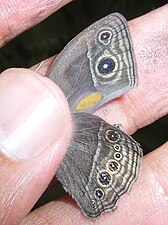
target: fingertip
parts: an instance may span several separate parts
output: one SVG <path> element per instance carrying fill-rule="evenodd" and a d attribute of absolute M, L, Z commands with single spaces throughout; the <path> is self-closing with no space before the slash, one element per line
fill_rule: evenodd
<path fill-rule="evenodd" d="M 67 101 L 60 89 L 51 81 L 47 78 L 39 75 L 31 70 L 23 69 L 10 69 L 2 73 L 0 77 L 0 119 L 0 144 L 1 152 L 0 157 L 1 163 L 0 178 L 1 176 L 0 185 L 1 192 L 0 195 L 0 214 L 5 216 L 0 217 L 0 223 L 12 224 L 12 221 L 18 221 L 17 225 L 21 220 L 30 210 L 44 191 L 53 177 L 63 158 L 70 140 L 72 127 L 71 124 L 71 118 Z"/>
<path fill-rule="evenodd" d="M 71 119 L 68 104 L 61 90 L 51 81 L 47 78 L 39 75 L 31 70 L 25 69 L 12 69 L 2 72 L 0 79 L 0 102 L 1 108 L 0 115 L 1 119 L 0 124 L 0 130 L 1 136 L 0 140 L 2 152 L 12 159 L 29 159 L 35 157 L 52 146 L 66 135 L 66 138 L 71 132 Z"/>

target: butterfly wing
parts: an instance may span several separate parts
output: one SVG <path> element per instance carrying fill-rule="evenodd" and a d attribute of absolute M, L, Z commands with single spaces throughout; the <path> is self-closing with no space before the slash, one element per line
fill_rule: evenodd
<path fill-rule="evenodd" d="M 74 198 L 85 214 L 91 217 L 97 217 L 104 211 L 114 209 L 119 198 L 122 195 L 130 188 L 137 177 L 139 170 L 140 163 L 142 155 L 142 150 L 139 144 L 128 135 L 116 127 L 109 124 L 97 116 L 86 113 L 73 113 L 74 127 L 74 135 L 71 143 L 63 161 L 57 172 L 56 176 L 68 193 Z"/>
<path fill-rule="evenodd" d="M 123 16 L 117 13 L 115 13 L 101 19 L 90 26 L 83 31 L 72 40 L 67 45 L 59 55 L 53 64 L 49 72 L 49 78 L 53 80 L 62 90 L 67 98 L 72 112 L 93 112 L 102 105 L 112 99 L 122 95 L 126 92 L 133 88 L 136 82 L 136 78 L 135 63 L 131 41 L 126 21 Z"/>

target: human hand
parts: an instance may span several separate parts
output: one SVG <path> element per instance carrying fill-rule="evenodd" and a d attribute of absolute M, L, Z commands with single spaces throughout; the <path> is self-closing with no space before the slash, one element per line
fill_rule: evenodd
<path fill-rule="evenodd" d="M 7 154 L 13 157 L 24 158 L 27 151 L 28 156 L 28 160 L 20 161 L 11 160 L 2 153 L 0 156 L 1 161 L 0 172 L 0 224 L 34 224 L 102 224 L 125 224 L 167 224 L 168 220 L 168 198 L 167 194 L 168 188 L 167 175 L 166 171 L 168 158 L 167 153 L 168 144 L 167 143 L 144 157 L 142 168 L 140 176 L 129 194 L 127 194 L 119 201 L 118 208 L 114 213 L 105 213 L 99 218 L 93 221 L 84 216 L 73 200 L 69 197 L 64 197 L 55 202 L 51 202 L 45 205 L 26 216 L 29 211 L 48 185 L 60 163 L 65 152 L 71 133 L 71 127 L 69 111 L 65 100 L 60 90 L 52 82 L 30 70 L 20 69 L 10 69 L 2 74 L 0 78 L 0 90 L 1 120 L 0 129 L 2 134 L 1 145 L 2 152 L 5 152 L 4 145 L 9 146 Z M 167 77 L 168 73 L 168 13 L 167 15 L 168 6 L 165 6 L 144 16 L 131 21 L 129 24 L 134 46 L 138 71 L 138 86 L 130 92 L 122 97 L 112 101 L 99 109 L 96 113 L 110 123 L 119 123 L 123 125 L 123 129 L 129 133 L 133 133 L 138 129 L 150 123 L 167 114 L 168 108 L 168 81 Z M 12 26 L 13 31 L 9 33 L 16 35 L 25 27 L 32 26 L 31 22 L 25 23 L 31 20 L 30 12 L 19 30 L 16 26 Z M 15 36 L 9 35 L 8 30 L 5 23 L 2 28 L 1 44 Z M 46 74 L 52 59 L 45 61 L 37 71 L 42 74 Z M 18 143 L 8 143 L 6 139 L 18 133 L 18 124 L 22 129 L 17 137 Z M 33 0 L 32 3 L 25 2 L 25 9 L 27 4 L 33 8 L 40 8 L 37 4 L 46 4 L 40 2 L 35 5 Z M 35 120 L 28 120 L 33 113 L 39 112 Z M 54 8 L 52 4 L 48 9 L 48 15 Z M 33 157 L 30 151 L 35 149 L 39 152 L 33 152 Z M 27 126 L 32 133 L 30 138 Z M 39 118 L 41 114 L 46 118 Z M 57 3 L 53 3 L 56 9 Z M 44 140 L 42 143 L 37 140 Z M 61 1 L 63 5 L 66 1 Z M 46 14 L 40 18 L 46 17 Z"/>

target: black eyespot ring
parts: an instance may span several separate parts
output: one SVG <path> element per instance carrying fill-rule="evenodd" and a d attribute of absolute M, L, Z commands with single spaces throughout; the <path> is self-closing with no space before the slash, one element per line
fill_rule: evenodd
<path fill-rule="evenodd" d="M 110 174 L 106 171 L 101 171 L 103 172 L 98 173 L 98 180 L 100 184 L 104 186 L 108 186 L 111 182 L 112 179 Z"/>
<path fill-rule="evenodd" d="M 114 157 L 117 161 L 118 160 L 122 159 L 122 154 L 120 152 L 116 152 L 114 153 Z"/>
<path fill-rule="evenodd" d="M 116 161 L 112 159 L 108 162 L 108 169 L 113 173 L 119 171 L 120 167 L 120 164 Z"/>
<path fill-rule="evenodd" d="M 118 58 L 117 60 L 116 56 L 112 55 L 111 54 L 108 50 L 105 50 L 100 57 L 96 60 L 95 61 L 95 69 L 96 75 L 104 79 L 110 78 L 114 75 L 115 75 L 118 70 L 119 65 L 118 62 Z"/>
<path fill-rule="evenodd" d="M 93 210 L 95 207 L 96 209 L 97 204 L 95 200 L 91 199 L 93 200 L 91 200 Z M 95 194 L 95 193 L 94 191 L 95 198 L 97 198 Z"/>
<path fill-rule="evenodd" d="M 121 146 L 119 144 L 115 144 L 113 147 L 114 147 L 114 150 L 119 151 L 121 150 Z"/>
<path fill-rule="evenodd" d="M 99 73 L 103 75 L 107 75 L 113 72 L 113 71 L 115 67 L 115 63 L 113 59 L 111 58 L 110 58 L 104 57 L 106 58 L 102 58 L 99 62 L 97 68 Z"/>
<path fill-rule="evenodd" d="M 102 41 L 107 41 L 109 39 L 110 35 L 110 33 L 106 31 L 106 32 L 101 33 L 100 38 Z"/>
<path fill-rule="evenodd" d="M 105 136 L 107 140 L 111 142 L 115 142 L 119 141 L 120 137 L 119 133 L 117 131 L 113 130 L 107 130 Z"/>
<path fill-rule="evenodd" d="M 99 40 L 102 44 L 106 45 L 109 44 L 111 39 L 112 35 L 111 31 L 105 30 L 107 31 L 104 31 L 100 32 L 99 36 Z"/>
<path fill-rule="evenodd" d="M 104 198 L 104 193 L 101 189 L 97 188 L 94 192 L 94 194 L 97 200 L 98 198 L 99 200 Z"/>

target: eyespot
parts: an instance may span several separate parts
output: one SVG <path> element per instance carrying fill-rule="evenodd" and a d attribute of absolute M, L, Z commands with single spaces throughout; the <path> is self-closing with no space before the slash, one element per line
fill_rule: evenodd
<path fill-rule="evenodd" d="M 112 71 L 113 73 L 113 71 L 115 67 L 115 63 L 113 59 L 111 58 L 103 58 L 103 60 L 102 58 L 98 64 L 98 67 L 97 67 L 100 74 L 105 75 L 110 74 Z"/>
<path fill-rule="evenodd" d="M 116 72 L 118 67 L 118 63 L 116 58 L 105 51 L 103 55 L 101 57 L 100 56 L 96 62 L 95 69 L 98 76 L 104 78 L 109 78 L 113 76 Z"/>
<path fill-rule="evenodd" d="M 97 205 L 95 200 L 91 199 L 93 200 L 91 200 L 93 210 L 95 208 L 96 208 Z M 95 193 L 93 194 L 95 195 Z M 96 197 L 97 196 L 95 196 L 95 197 Z"/>
<path fill-rule="evenodd" d="M 105 135 L 106 139 L 110 142 L 115 142 L 119 141 L 120 137 L 119 133 L 117 131 L 113 130 L 107 130 Z"/>
<path fill-rule="evenodd" d="M 116 161 L 112 159 L 108 161 L 107 168 L 109 170 L 113 173 L 118 172 L 120 169 L 120 164 Z"/>
<path fill-rule="evenodd" d="M 120 152 L 116 152 L 114 153 L 114 157 L 116 160 L 120 160 L 122 158 L 122 154 Z"/>
<path fill-rule="evenodd" d="M 109 44 L 112 36 L 112 33 L 109 31 L 108 30 L 100 32 L 98 39 L 99 41 L 100 42 L 105 45 Z"/>
<path fill-rule="evenodd" d="M 110 185 L 112 178 L 111 180 L 111 175 L 106 171 L 102 171 L 98 173 L 98 181 L 100 185 L 105 186 L 109 186 L 109 183 Z"/>
<path fill-rule="evenodd" d="M 96 199 L 100 199 L 99 200 L 104 198 L 104 194 L 103 190 L 102 190 L 98 188 L 94 191 L 94 195 Z"/>
<path fill-rule="evenodd" d="M 119 151 L 121 150 L 121 146 L 119 144 L 115 144 L 113 147 L 114 147 L 114 150 Z"/>

